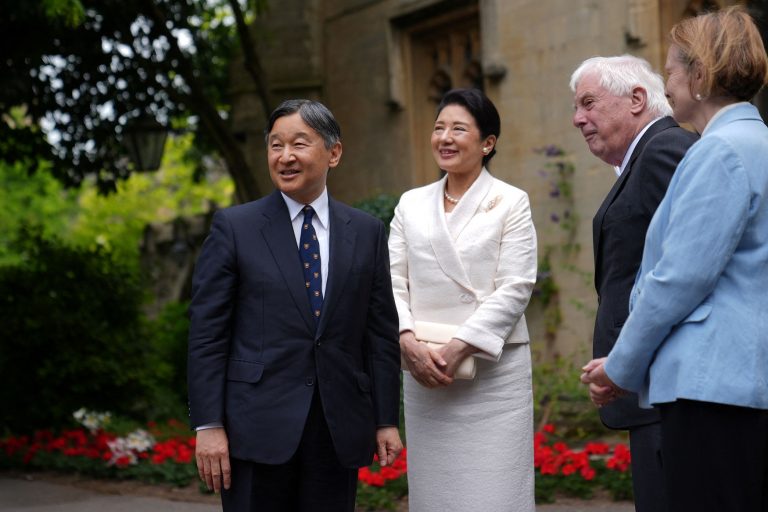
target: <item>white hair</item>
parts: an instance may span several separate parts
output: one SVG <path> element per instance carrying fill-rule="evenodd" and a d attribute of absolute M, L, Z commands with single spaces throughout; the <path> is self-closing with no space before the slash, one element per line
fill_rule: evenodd
<path fill-rule="evenodd" d="M 659 74 L 653 71 L 651 65 L 644 59 L 626 54 L 621 56 L 603 57 L 593 57 L 584 61 L 573 73 L 570 80 L 570 88 L 574 93 L 580 80 L 587 75 L 597 75 L 601 86 L 614 96 L 625 96 L 630 95 L 633 88 L 640 86 L 647 92 L 648 111 L 655 116 L 667 116 L 672 114 L 672 110 L 665 96 L 663 79 Z"/>

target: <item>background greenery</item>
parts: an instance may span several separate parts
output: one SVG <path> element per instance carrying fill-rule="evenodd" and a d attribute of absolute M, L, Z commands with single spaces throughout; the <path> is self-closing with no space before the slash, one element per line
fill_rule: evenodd
<path fill-rule="evenodd" d="M 188 325 L 185 302 L 169 304 L 152 319 L 144 311 L 150 298 L 147 280 L 140 265 L 140 242 L 146 225 L 206 212 L 215 205 L 228 206 L 234 190 L 230 179 L 213 173 L 197 177 L 194 163 L 184 158 L 193 143 L 190 135 L 169 140 L 162 169 L 152 174 L 136 174 L 119 183 L 114 194 L 100 195 L 95 184 L 87 181 L 77 189 L 66 189 L 48 172 L 48 162 L 40 161 L 35 173 L 29 174 L 24 163 L 7 164 L 0 161 L 0 254 L 0 401 L 0 431 L 20 432 L 67 425 L 73 411 L 83 406 L 118 413 L 140 420 L 186 416 L 186 341 Z"/>

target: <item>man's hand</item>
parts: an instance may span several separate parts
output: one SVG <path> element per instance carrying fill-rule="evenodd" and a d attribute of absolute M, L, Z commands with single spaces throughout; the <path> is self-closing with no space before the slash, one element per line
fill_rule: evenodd
<path fill-rule="evenodd" d="M 404 331 L 400 336 L 400 345 L 402 356 L 413 378 L 420 384 L 428 388 L 434 388 L 440 386 L 446 386 L 452 383 L 453 379 L 445 373 L 447 363 L 440 354 L 435 351 L 430 349 L 425 343 L 421 343 L 417 341 L 412 331 Z"/>
<path fill-rule="evenodd" d="M 594 359 L 585 365 L 582 369 L 584 373 L 580 377 L 580 381 L 584 384 L 588 385 L 590 398 L 597 407 L 601 407 L 611 402 L 621 395 L 626 394 L 626 391 L 617 386 L 607 375 L 604 368 L 604 364 L 607 358 Z"/>
<path fill-rule="evenodd" d="M 228 440 L 224 427 L 217 427 L 197 431 L 196 440 L 196 460 L 199 476 L 205 483 L 208 489 L 219 493 L 222 488 L 229 489 L 231 482 L 231 472 L 228 448 Z"/>
<path fill-rule="evenodd" d="M 403 448 L 397 427 L 379 427 L 376 433 L 377 451 L 381 467 L 391 465 Z"/>

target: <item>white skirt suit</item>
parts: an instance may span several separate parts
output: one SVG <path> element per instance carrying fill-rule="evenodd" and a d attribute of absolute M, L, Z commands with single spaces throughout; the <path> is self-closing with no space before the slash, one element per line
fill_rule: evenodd
<path fill-rule="evenodd" d="M 415 319 L 460 325 L 456 337 L 478 348 L 475 380 L 456 380 L 449 386 L 428 390 L 404 372 L 405 425 L 408 450 L 409 505 L 411 512 L 534 511 L 533 416 L 529 338 L 524 315 L 535 281 L 537 268 L 536 237 L 526 193 L 495 178 L 485 169 L 450 214 L 445 212 L 443 202 L 445 178 L 433 184 L 406 192 L 401 198 L 392 221 L 389 243 L 393 285 L 401 331 L 413 330 Z"/>

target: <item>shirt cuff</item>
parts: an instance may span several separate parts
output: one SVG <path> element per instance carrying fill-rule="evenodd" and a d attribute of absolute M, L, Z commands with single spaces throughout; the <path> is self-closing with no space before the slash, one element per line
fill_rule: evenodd
<path fill-rule="evenodd" d="M 213 423 L 205 424 L 197 427 L 196 426 L 195 431 L 199 431 L 208 429 L 217 428 L 223 428 L 223 424 L 219 422 L 215 422 Z"/>

